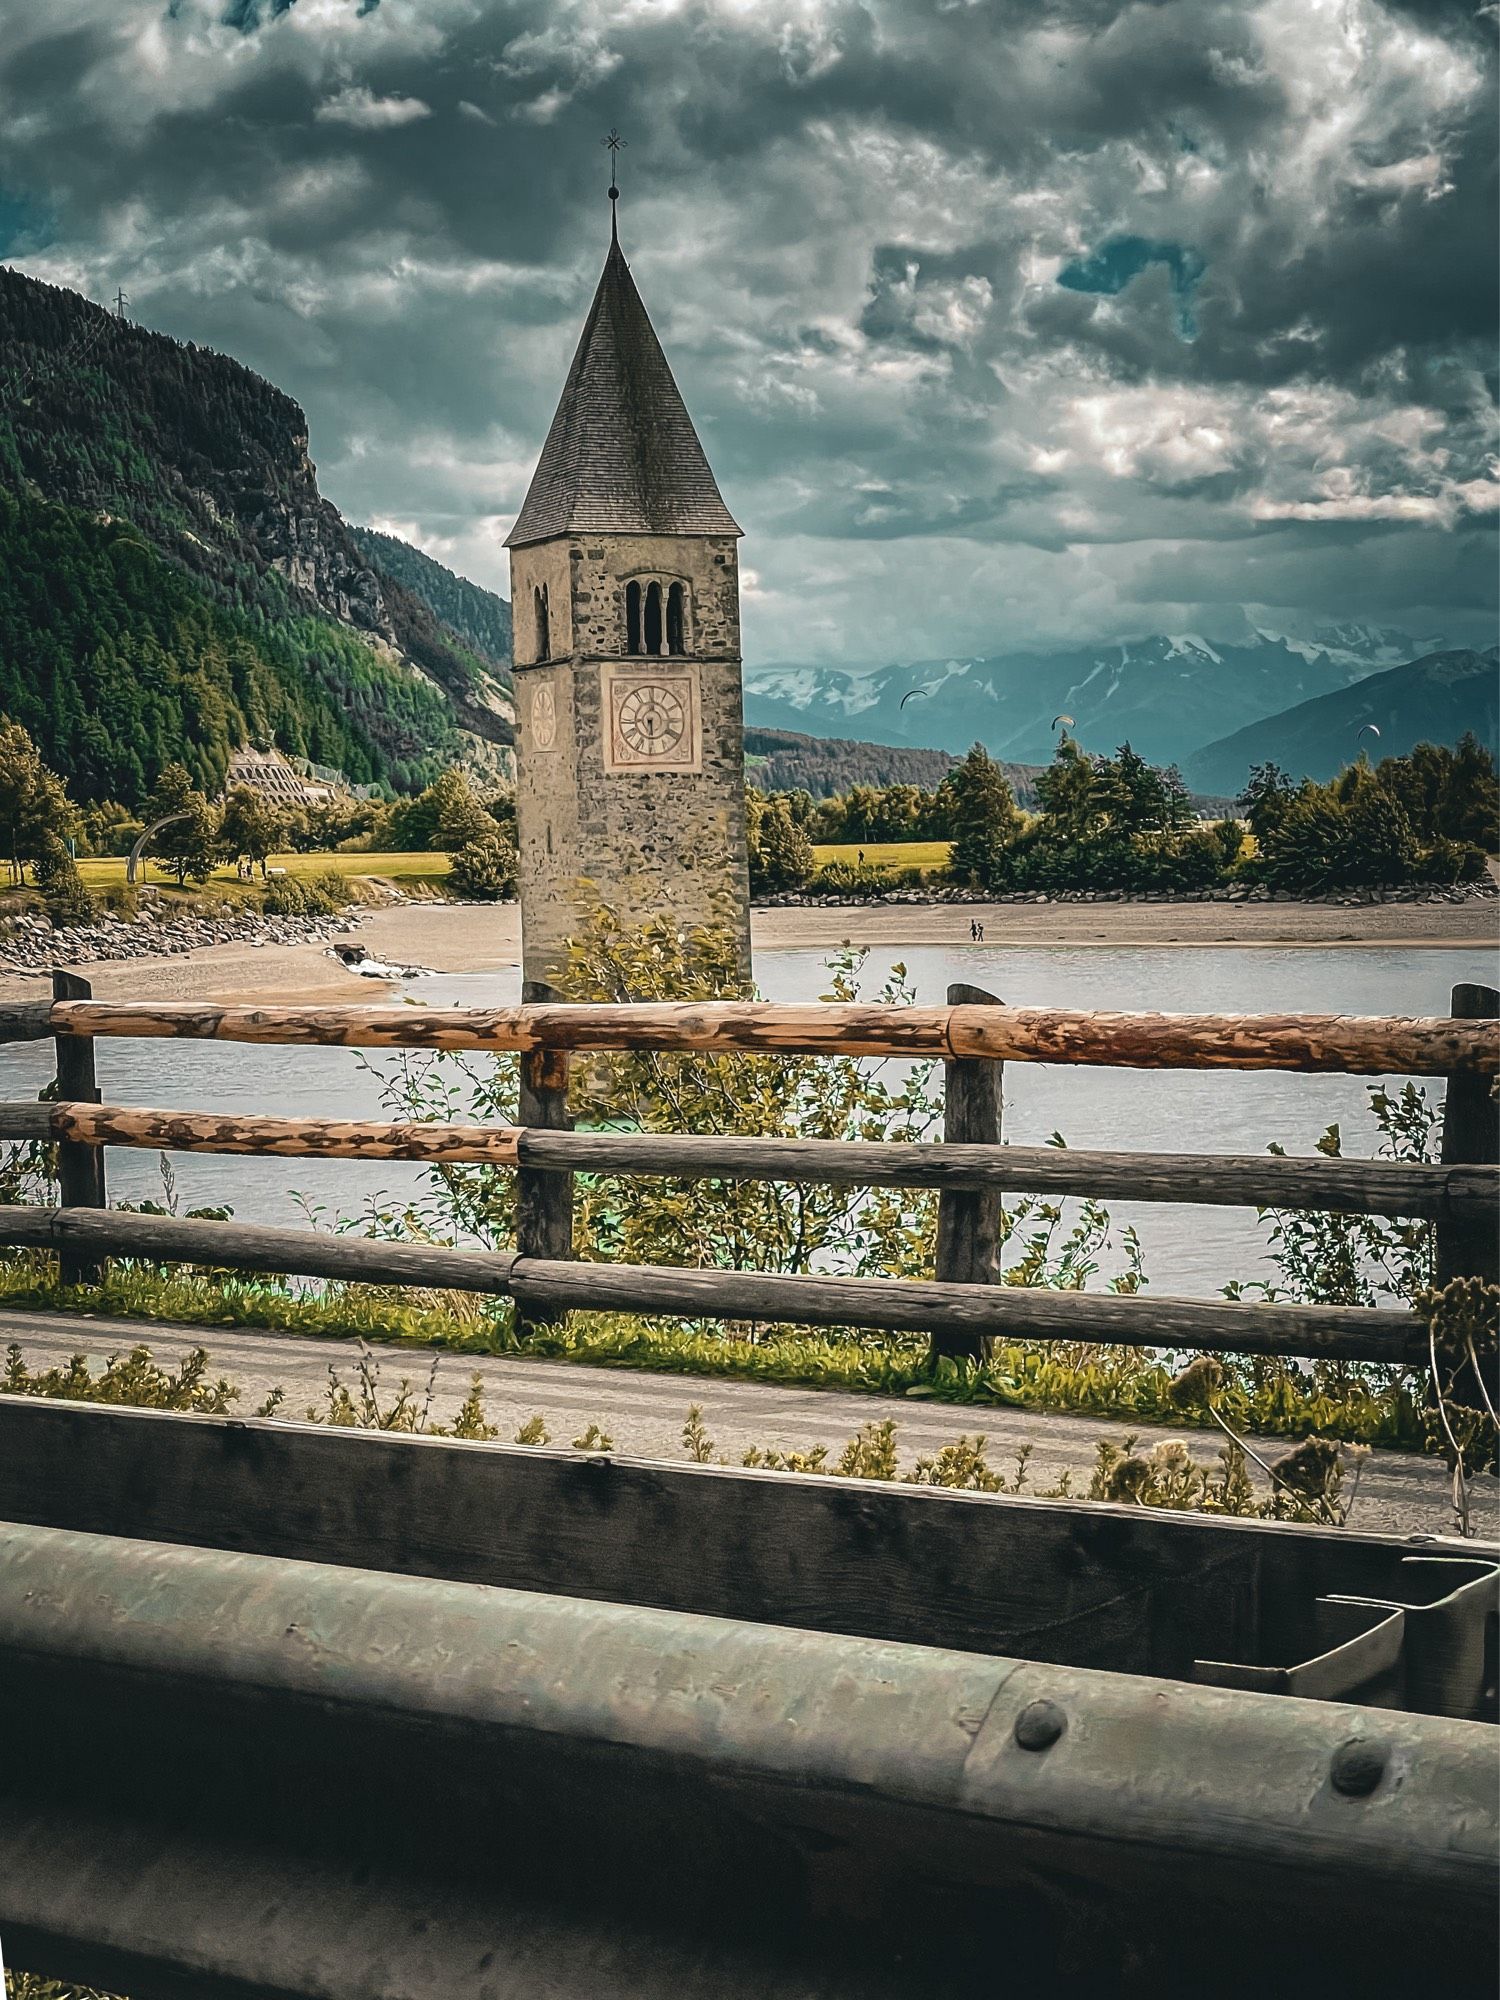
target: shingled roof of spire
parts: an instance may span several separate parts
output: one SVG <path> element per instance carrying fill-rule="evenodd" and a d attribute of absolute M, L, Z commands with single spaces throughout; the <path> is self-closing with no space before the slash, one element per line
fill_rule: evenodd
<path fill-rule="evenodd" d="M 613 241 L 533 479 L 506 546 L 515 547 L 570 533 L 617 533 L 738 535 L 742 532 L 729 514 L 618 242 Z"/>

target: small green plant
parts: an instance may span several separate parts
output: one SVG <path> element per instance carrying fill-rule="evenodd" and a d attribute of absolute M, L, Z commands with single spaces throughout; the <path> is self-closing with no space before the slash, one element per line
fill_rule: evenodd
<path fill-rule="evenodd" d="M 140 1344 L 123 1355 L 111 1355 L 98 1373 L 91 1369 L 86 1354 L 76 1354 L 65 1364 L 32 1372 L 18 1343 L 8 1345 L 6 1369 L 0 1380 L 0 1391 L 14 1395 L 67 1398 L 71 1400 L 218 1415 L 228 1415 L 240 1392 L 225 1379 L 210 1381 L 207 1376 L 208 1355 L 202 1348 L 194 1348 L 175 1369 L 154 1363 L 149 1347 Z"/>
<path fill-rule="evenodd" d="M 452 1425 L 433 1423 L 432 1411 L 441 1356 L 434 1351 L 424 1387 L 416 1389 L 408 1377 L 400 1378 L 393 1396 L 381 1401 L 381 1364 L 368 1343 L 361 1340 L 353 1388 L 345 1383 L 334 1364 L 330 1364 L 323 1402 L 306 1407 L 306 1421 L 336 1426 L 455 1437 L 475 1441 L 491 1441 L 500 1434 L 487 1420 L 481 1376 L 476 1372 Z M 280 1392 L 276 1390 L 256 1414 L 271 1417 L 279 1407 Z"/>
<path fill-rule="evenodd" d="M 695 1403 L 690 1406 L 682 1434 L 684 1449 L 689 1459 L 696 1463 L 711 1463 L 714 1456 L 714 1444 L 704 1424 L 701 1406 Z"/>
<path fill-rule="evenodd" d="M 614 1440 L 610 1433 L 594 1422 L 590 1422 L 582 1433 L 572 1440 L 572 1448 L 577 1451 L 606 1453 L 614 1450 Z"/>

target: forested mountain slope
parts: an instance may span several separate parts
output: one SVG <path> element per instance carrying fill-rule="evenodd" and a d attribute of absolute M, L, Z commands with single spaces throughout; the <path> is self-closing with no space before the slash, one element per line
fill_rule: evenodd
<path fill-rule="evenodd" d="M 768 792 L 804 789 L 817 799 L 840 795 L 857 785 L 885 786 L 906 782 L 931 791 L 959 760 L 948 751 L 882 745 L 853 739 L 820 737 L 783 729 L 746 725 L 744 740 L 748 774 L 752 781 Z"/>
<path fill-rule="evenodd" d="M 207 784 L 246 738 L 343 767 L 350 777 L 408 790 L 460 758 L 493 764 L 512 739 L 506 687 L 495 660 L 481 657 L 390 572 L 374 567 L 335 508 L 319 494 L 303 413 L 290 398 L 230 358 L 138 328 L 63 290 L 0 268 L 0 585 L 0 708 L 33 729 L 45 758 L 71 776 L 77 795 L 139 799 L 164 761 L 180 755 Z"/>
<path fill-rule="evenodd" d="M 350 532 L 358 548 L 376 569 L 413 593 L 438 619 L 461 638 L 482 659 L 499 669 L 508 669 L 511 659 L 512 637 L 511 607 L 505 599 L 447 568 L 424 551 L 394 536 L 350 523 Z"/>

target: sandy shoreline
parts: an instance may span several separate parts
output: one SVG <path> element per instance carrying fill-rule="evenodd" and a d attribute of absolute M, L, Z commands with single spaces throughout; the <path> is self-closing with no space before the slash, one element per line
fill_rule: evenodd
<path fill-rule="evenodd" d="M 858 907 L 784 907 L 754 912 L 753 935 L 756 949 L 828 952 L 844 942 L 869 947 L 967 945 L 971 918 L 984 923 L 986 945 L 1187 949 L 1212 947 L 1494 949 L 1500 936 L 1500 904 L 1489 898 L 1454 904 L 1327 905 L 1286 903 L 1118 904 L 886 904 Z M 349 973 L 318 944 L 254 945 L 247 942 L 211 946 L 185 955 L 104 962 L 79 966 L 100 999 L 251 1001 L 379 1001 L 389 989 Z M 449 973 L 480 973 L 519 965 L 519 916 L 516 906 L 413 904 L 371 913 L 348 935 L 380 958 Z M 0 975 L 0 1002 L 43 997 L 44 977 Z"/>

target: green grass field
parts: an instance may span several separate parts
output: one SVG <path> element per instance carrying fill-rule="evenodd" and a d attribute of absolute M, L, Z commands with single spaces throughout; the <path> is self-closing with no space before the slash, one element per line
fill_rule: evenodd
<path fill-rule="evenodd" d="M 816 844 L 813 849 L 816 865 L 820 867 L 836 861 L 856 867 L 862 851 L 866 866 L 884 872 L 918 867 L 935 869 L 946 866 L 951 843 L 940 840 L 897 843 L 868 843 L 861 848 L 858 843 Z"/>
<path fill-rule="evenodd" d="M 283 869 L 289 876 L 315 876 L 333 873 L 345 876 L 376 877 L 406 885 L 424 883 L 436 886 L 451 869 L 448 856 L 438 853 L 359 853 L 319 852 L 302 854 L 290 853 L 271 856 L 270 867 Z M 124 882 L 126 861 L 118 856 L 81 859 L 78 867 L 87 886 L 96 890 L 111 882 Z M 238 882 L 232 865 L 226 864 L 216 870 L 204 887 L 232 891 L 246 886 Z M 152 860 L 145 878 L 156 886 L 173 887 L 171 878 L 159 861 Z"/>

